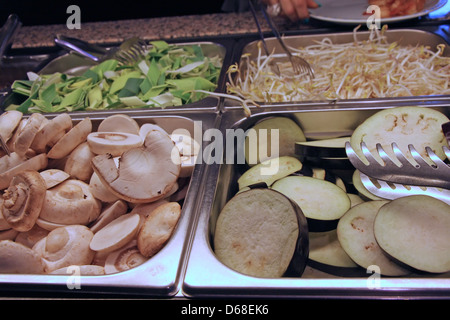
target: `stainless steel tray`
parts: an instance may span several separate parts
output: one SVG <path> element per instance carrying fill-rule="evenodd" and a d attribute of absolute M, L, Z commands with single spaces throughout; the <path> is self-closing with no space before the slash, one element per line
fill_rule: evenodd
<path fill-rule="evenodd" d="M 34 71 L 40 74 L 51 74 L 57 72 L 73 74 L 81 73 L 88 68 L 96 64 L 95 63 L 74 53 L 61 53 L 41 66 L 36 70 L 27 70 Z M 199 45 L 202 49 L 205 56 L 212 57 L 217 56 L 222 59 L 222 67 L 217 84 L 216 92 L 223 92 L 225 85 L 225 75 L 228 64 L 232 54 L 234 42 L 225 40 L 220 42 L 202 41 L 176 43 L 179 45 Z M 187 109 L 216 110 L 218 105 L 218 98 L 207 97 L 201 100 L 180 106 L 160 108 L 155 107 L 147 110 L 157 111 L 162 110 L 177 110 L 181 111 Z M 9 96 L 0 101 L 0 109 L 4 109 L 12 102 L 22 98 L 12 93 L 9 93 Z M 29 55 L 30 59 L 35 55 Z M 23 66 L 16 66 L 18 67 L 23 68 Z M 129 109 L 123 109 L 128 111 Z"/>
<path fill-rule="evenodd" d="M 424 45 L 434 49 L 440 44 L 445 44 L 444 56 L 450 56 L 450 46 L 449 39 L 440 35 L 438 30 L 434 32 L 418 29 L 388 29 L 385 33 L 388 42 L 398 42 L 399 45 Z M 321 33 L 298 35 L 290 35 L 283 38 L 286 44 L 293 47 L 298 48 L 314 44 L 316 42 L 328 37 L 334 44 L 350 43 L 354 41 L 354 32 L 338 32 L 336 33 Z M 253 58 L 258 56 L 258 44 L 259 40 L 253 40 L 245 39 L 236 45 L 233 61 L 238 64 L 241 69 L 245 66 L 245 62 L 241 57 L 248 54 Z M 338 101 L 344 103 L 354 101 L 364 102 L 369 101 L 387 100 L 395 102 L 410 98 L 420 100 L 431 98 L 436 98 L 436 96 L 420 96 L 415 97 L 395 97 L 372 99 L 342 99 Z M 283 54 L 283 50 L 276 38 L 272 37 L 265 38 L 269 53 L 273 50 L 277 53 Z M 285 105 L 289 105 L 293 103 L 311 103 L 315 104 L 320 103 L 324 105 L 336 103 L 333 101 L 294 101 L 280 104 Z M 240 107 L 239 103 L 234 100 L 228 99 L 223 107 L 227 109 L 232 109 Z M 357 36 L 358 40 L 368 40 L 370 35 L 369 31 L 357 31 Z M 276 104 L 265 101 L 255 101 L 263 107 Z M 446 100 L 450 95 L 442 95 Z M 256 107 L 250 105 L 251 110 Z"/>
<path fill-rule="evenodd" d="M 450 276 L 448 272 L 443 278 L 433 277 L 381 277 L 379 287 L 373 288 L 368 285 L 370 273 L 366 277 L 360 274 L 349 277 L 340 277 L 308 267 L 300 278 L 288 277 L 267 279 L 244 275 L 228 268 L 217 259 L 213 251 L 212 242 L 217 217 L 227 201 L 237 192 L 237 180 L 242 170 L 238 165 L 228 164 L 208 165 L 203 181 L 204 187 L 201 196 L 204 200 L 199 208 L 196 231 L 193 238 L 182 289 L 184 295 L 191 298 L 206 297 L 256 297 L 287 298 L 291 297 L 324 298 L 356 298 L 419 297 L 450 298 Z M 220 128 L 225 135 L 226 129 L 248 129 L 259 120 L 273 116 L 285 116 L 294 119 L 303 129 L 307 138 L 328 138 L 348 135 L 364 120 L 378 110 L 386 108 L 386 105 L 357 106 L 339 105 L 332 108 L 324 108 L 320 104 L 302 108 L 294 104 L 284 107 L 280 106 L 255 109 L 252 115 L 247 118 L 242 111 L 228 110 L 221 115 Z M 443 112 L 450 116 L 450 99 L 423 107 L 433 107 Z"/>
<path fill-rule="evenodd" d="M 8 291 L 12 296 L 26 293 L 31 294 L 36 293 L 40 296 L 60 294 L 67 296 L 83 296 L 87 294 L 93 296 L 114 294 L 121 296 L 133 295 L 163 297 L 173 297 L 179 292 L 184 266 L 185 256 L 190 235 L 191 225 L 197 211 L 198 193 L 202 186 L 201 182 L 204 171 L 204 165 L 199 163 L 195 167 L 186 196 L 182 205 L 181 217 L 174 233 L 163 249 L 143 264 L 130 270 L 114 274 L 97 276 L 83 276 L 79 279 L 80 289 L 70 289 L 68 285 L 75 279 L 68 275 L 38 275 L 16 274 L 0 274 L 0 291 L 9 296 Z M 144 123 L 155 123 L 170 133 L 177 129 L 187 129 L 197 141 L 201 139 L 204 131 L 216 126 L 216 113 L 188 112 L 182 115 L 175 112 L 165 111 L 157 115 L 153 115 L 143 111 L 139 114 L 130 114 L 140 125 Z M 106 117 L 115 113 L 124 113 L 116 111 L 111 113 L 90 113 L 74 115 L 71 117 L 75 123 L 87 116 L 91 118 L 94 129 Z"/>

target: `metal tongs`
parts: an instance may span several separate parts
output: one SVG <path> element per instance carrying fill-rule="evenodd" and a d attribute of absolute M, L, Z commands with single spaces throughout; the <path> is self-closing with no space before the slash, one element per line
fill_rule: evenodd
<path fill-rule="evenodd" d="M 261 5 L 261 10 L 265 19 L 269 25 L 273 33 L 277 39 L 283 49 L 287 55 L 289 60 L 291 63 L 295 74 L 303 74 L 308 75 L 311 79 L 314 78 L 314 73 L 313 69 L 309 63 L 303 58 L 297 55 L 293 55 L 288 47 L 284 42 L 275 24 L 263 5 Z M 256 12 L 255 8 L 251 0 L 249 1 L 250 8 L 257 26 L 258 30 L 263 46 L 266 53 L 267 57 L 270 55 L 264 37 Z M 278 75 L 280 75 L 280 71 L 278 67 L 274 62 L 271 65 L 273 71 Z"/>
<path fill-rule="evenodd" d="M 361 151 L 365 157 L 360 157 L 351 146 L 349 142 L 346 142 L 345 148 L 349 160 L 356 169 L 360 171 L 361 181 L 368 191 L 377 196 L 387 199 L 394 199 L 405 196 L 419 194 L 432 196 L 450 204 L 450 167 L 442 160 L 427 146 L 426 151 L 428 157 L 422 157 L 412 144 L 408 146 L 409 154 L 410 157 L 405 156 L 395 142 L 391 144 L 393 155 L 389 156 L 385 149 L 379 144 L 376 145 L 377 153 L 377 159 L 368 148 L 365 143 L 361 143 Z M 445 145 L 442 149 L 448 159 L 450 160 L 450 150 Z"/>

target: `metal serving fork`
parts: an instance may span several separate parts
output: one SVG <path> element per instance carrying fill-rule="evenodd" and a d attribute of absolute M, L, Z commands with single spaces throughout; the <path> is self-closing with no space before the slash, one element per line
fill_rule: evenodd
<path fill-rule="evenodd" d="M 304 74 L 308 75 L 311 79 L 314 78 L 314 71 L 311 65 L 303 58 L 299 56 L 293 54 L 283 40 L 275 24 L 270 16 L 267 12 L 263 5 L 261 9 L 263 13 L 264 17 L 268 23 L 272 31 L 283 49 L 286 53 L 292 65 L 295 74 Z"/>
<path fill-rule="evenodd" d="M 147 48 L 145 41 L 139 38 L 135 37 L 125 40 L 120 46 L 111 48 L 105 48 L 82 40 L 61 35 L 57 35 L 54 40 L 56 44 L 69 51 L 74 52 L 95 62 L 101 62 L 110 59 L 117 59 L 121 65 L 130 65 L 140 61 L 145 56 Z"/>

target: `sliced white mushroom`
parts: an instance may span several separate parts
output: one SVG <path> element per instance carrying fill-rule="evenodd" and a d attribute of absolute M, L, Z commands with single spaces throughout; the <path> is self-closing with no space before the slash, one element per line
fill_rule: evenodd
<path fill-rule="evenodd" d="M 6 143 L 8 147 L 10 152 L 14 152 L 15 145 L 15 141 L 16 141 L 19 134 L 22 129 L 23 128 L 24 128 L 28 120 L 27 118 L 22 118 L 21 120 L 14 131 L 11 137 Z M 0 148 L 0 154 L 4 155 L 6 152 Z"/>
<path fill-rule="evenodd" d="M 164 129 L 159 126 L 155 124 L 150 123 L 146 123 L 142 125 L 141 126 L 139 130 L 139 135 L 141 136 L 142 140 L 145 140 L 146 135 L 150 132 L 155 130 L 168 135 L 168 134 Z"/>
<path fill-rule="evenodd" d="M 24 232 L 19 232 L 15 238 L 15 242 L 20 243 L 30 248 L 34 248 L 32 247 L 40 240 L 48 235 L 49 231 L 45 229 L 42 228 L 36 224 L 35 224 L 31 230 Z"/>
<path fill-rule="evenodd" d="M 134 119 L 127 115 L 123 114 L 115 114 L 108 117 L 101 121 L 98 127 L 97 132 L 119 132 L 128 133 L 136 135 L 140 134 L 139 133 L 139 124 Z"/>
<path fill-rule="evenodd" d="M 104 202 L 113 202 L 119 200 L 119 197 L 114 194 L 110 190 L 100 179 L 96 173 L 94 172 L 91 176 L 89 183 L 89 187 L 91 192 L 94 196 L 96 198 Z"/>
<path fill-rule="evenodd" d="M 161 250 L 170 238 L 173 233 L 181 215 L 181 206 L 176 202 L 169 202 L 158 207 L 150 213 L 150 214 L 145 220 L 139 232 L 137 239 L 138 248 L 141 254 L 146 257 L 151 257 Z"/>
<path fill-rule="evenodd" d="M 133 148 L 140 147 L 143 143 L 143 141 L 139 135 L 127 133 L 119 132 L 93 132 L 88 135 L 87 140 L 92 152 L 99 155 L 104 154 L 109 154 L 114 157 L 121 156 L 124 152 Z"/>
<path fill-rule="evenodd" d="M 101 211 L 101 202 L 93 196 L 89 189 L 89 185 L 82 181 L 74 179 L 69 179 L 46 191 L 45 200 L 39 218 L 48 222 L 60 224 L 75 224 L 86 225 L 98 218 Z"/>
<path fill-rule="evenodd" d="M 70 175 L 64 171 L 59 169 L 47 169 L 42 171 L 41 170 L 40 174 L 44 180 L 48 189 L 49 189 L 57 185 L 70 178 Z"/>
<path fill-rule="evenodd" d="M 14 142 L 14 150 L 17 154 L 21 155 L 25 155 L 34 140 L 36 135 L 40 128 L 42 124 L 47 119 L 42 114 L 38 113 L 33 113 L 27 120 L 24 124 L 22 128 L 20 128 L 16 137 L 14 137 L 15 141 Z"/>
<path fill-rule="evenodd" d="M 7 230 L 11 229 L 11 227 L 3 216 L 2 212 L 1 214 L 1 208 L 0 211 L 0 231 Z M 0 208 L 4 207 L 3 206 L 3 197 L 0 197 Z"/>
<path fill-rule="evenodd" d="M 71 226 L 62 227 L 52 230 L 47 236 L 39 241 L 33 246 L 33 250 L 41 256 L 45 266 L 45 272 L 49 273 L 55 270 L 73 265 L 90 265 L 96 253 L 89 248 L 89 244 L 94 234 L 85 226 L 79 225 L 69 225 Z"/>
<path fill-rule="evenodd" d="M 0 158 L 0 173 L 2 173 L 22 163 L 28 159 L 25 155 L 19 155 L 19 154 L 15 152 L 11 152 L 9 156 L 5 155 Z"/>
<path fill-rule="evenodd" d="M 130 213 L 136 213 L 140 215 L 141 219 L 140 221 L 141 225 L 142 225 L 147 217 L 158 207 L 169 202 L 167 198 L 166 198 L 153 202 L 136 204 L 136 206 L 132 209 Z"/>
<path fill-rule="evenodd" d="M 2 214 L 9 225 L 15 230 L 23 232 L 30 230 L 34 225 L 40 214 L 43 204 L 46 191 L 46 185 L 44 180 L 37 171 L 27 170 L 17 174 L 13 177 L 9 186 L 3 195 Z"/>
<path fill-rule="evenodd" d="M 116 273 L 128 270 L 136 267 L 142 264 L 148 260 L 147 258 L 140 254 L 137 244 L 136 240 L 133 240 L 123 247 L 108 254 L 108 255 L 105 261 L 105 274 L 111 274 Z"/>
<path fill-rule="evenodd" d="M 14 240 L 19 233 L 20 232 L 14 229 L 11 228 L 6 230 L 0 231 L 0 240 Z"/>
<path fill-rule="evenodd" d="M 22 112 L 14 110 L 10 110 L 5 112 L 0 115 L 0 134 L 5 142 L 7 142 L 12 136 L 16 128 L 19 124 L 21 120 L 23 115 Z"/>
<path fill-rule="evenodd" d="M 200 144 L 187 133 L 175 133 L 177 132 L 171 134 L 171 138 L 174 142 L 180 153 L 181 159 L 181 168 L 180 177 L 190 177 L 195 167 L 198 155 L 200 151 Z"/>
<path fill-rule="evenodd" d="M 9 240 L 2 240 L 0 243 L 0 273 L 7 274 L 40 274 L 44 273 L 44 266 L 43 262 L 41 258 L 36 252 L 29 248 L 19 243 Z"/>
<path fill-rule="evenodd" d="M 50 222 L 42 219 L 40 218 L 38 218 L 36 222 L 36 226 L 37 225 L 43 229 L 48 230 L 46 231 L 51 231 L 58 228 L 67 226 L 67 224 L 57 223 Z"/>
<path fill-rule="evenodd" d="M 101 213 L 97 219 L 90 227 L 91 231 L 95 233 L 117 218 L 127 213 L 128 207 L 126 202 L 122 200 L 118 200 L 109 204 L 103 209 Z"/>
<path fill-rule="evenodd" d="M 47 148 L 52 147 L 65 133 L 71 129 L 73 125 L 71 117 L 66 113 L 62 113 L 57 116 L 46 123 L 40 128 L 35 137 L 31 146 L 32 149 L 39 153 L 43 152 L 47 152 Z"/>
<path fill-rule="evenodd" d="M 89 181 L 93 173 L 93 169 L 91 163 L 92 159 L 95 155 L 91 150 L 87 142 L 83 142 L 74 149 L 69 155 L 65 163 L 64 171 L 74 178 L 87 182 Z"/>
<path fill-rule="evenodd" d="M 60 159 L 68 155 L 79 145 L 86 140 L 88 135 L 92 132 L 92 124 L 91 119 L 87 117 L 81 121 L 72 128 L 63 136 L 52 146 L 48 153 L 48 157 L 54 159 Z"/>
<path fill-rule="evenodd" d="M 0 173 L 0 190 L 7 188 L 11 181 L 14 176 L 26 170 L 30 170 L 39 171 L 46 168 L 48 163 L 48 159 L 46 154 L 42 153 L 35 156 L 31 158 L 26 160 L 2 173 Z"/>
<path fill-rule="evenodd" d="M 119 166 L 117 167 L 112 156 L 107 154 L 95 156 L 92 161 L 94 170 L 104 185 L 108 187 L 110 191 L 120 198 L 133 203 L 142 203 L 155 201 L 165 197 L 172 189 L 178 178 L 180 171 L 179 153 L 177 151 L 178 157 L 172 155 L 174 144 L 170 137 L 158 131 L 152 131 L 147 134 L 143 147 L 131 149 L 123 153 L 119 160 Z"/>
<path fill-rule="evenodd" d="M 140 226 L 140 216 L 137 214 L 125 214 L 113 220 L 104 227 L 96 232 L 90 244 L 91 249 L 97 252 L 111 252 L 122 247 L 135 238 Z"/>

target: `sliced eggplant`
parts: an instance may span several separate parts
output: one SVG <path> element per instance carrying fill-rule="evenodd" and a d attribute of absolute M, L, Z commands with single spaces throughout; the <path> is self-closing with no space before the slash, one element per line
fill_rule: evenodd
<path fill-rule="evenodd" d="M 423 271 L 437 273 L 446 272 L 450 271 L 450 206 L 442 201 L 428 196 L 417 195 L 396 199 L 381 207 L 375 219 L 374 228 L 375 237 L 381 248 L 394 258 L 416 269 Z"/>
<path fill-rule="evenodd" d="M 269 158 L 285 156 L 295 156 L 295 142 L 306 141 L 306 138 L 303 131 L 296 122 L 289 118 L 285 117 L 271 117 L 258 122 L 249 130 L 245 139 L 245 158 L 248 165 L 252 166 Z M 278 133 L 278 139 L 276 139 L 278 154 L 276 155 L 271 154 L 272 147 L 271 142 L 273 133 Z"/>
<path fill-rule="evenodd" d="M 280 277 L 284 275 L 295 276 L 300 276 L 305 268 L 308 255 L 308 229 L 306 220 L 300 208 L 292 201 L 280 193 L 266 188 L 257 188 L 238 193 L 226 203 L 217 220 L 214 237 L 214 250 L 217 257 L 223 264 L 236 271 L 247 275 L 264 278 L 273 277 Z"/>
<path fill-rule="evenodd" d="M 352 260 L 342 247 L 338 239 L 336 229 L 323 232 L 309 232 L 309 256 L 308 265 L 309 265 L 319 270 L 340 276 L 354 276 L 361 275 L 366 272 L 357 264 Z"/>
<path fill-rule="evenodd" d="M 351 204 L 346 192 L 336 185 L 327 181 L 310 177 L 294 176 L 289 176 L 276 181 L 271 188 L 282 193 L 298 204 L 307 218 L 310 231 L 322 231 L 329 230 L 336 227 L 338 221 L 345 213 L 349 209 Z"/>
<path fill-rule="evenodd" d="M 378 244 L 375 238 L 374 231 L 374 221 L 379 209 L 390 201 L 387 200 L 380 200 L 376 201 L 370 201 L 359 204 L 351 208 L 340 220 L 337 227 L 337 233 L 338 239 L 342 247 L 353 261 L 365 269 L 373 265 L 378 266 L 381 274 L 388 276 L 403 276 L 408 274 L 412 271 L 398 264 L 395 260 L 390 258 Z"/>
<path fill-rule="evenodd" d="M 272 185 L 275 181 L 291 174 L 302 169 L 302 163 L 296 158 L 289 156 L 280 157 L 266 160 L 261 163 L 254 166 L 247 170 L 243 174 L 238 180 L 239 189 L 241 189 L 255 184 L 264 183 L 268 186 Z"/>
<path fill-rule="evenodd" d="M 351 136 L 350 143 L 352 147 L 358 155 L 364 159 L 364 156 L 361 150 L 361 143 L 364 142 L 377 160 L 383 163 L 377 152 L 377 144 L 381 145 L 389 156 L 396 162 L 399 162 L 396 158 L 391 146 L 392 143 L 396 143 L 404 155 L 414 163 L 414 161 L 408 148 L 408 144 L 412 144 L 419 154 L 427 161 L 432 162 L 427 153 L 426 147 L 430 147 L 441 159 L 447 158 L 441 147 L 448 145 L 442 129 L 442 125 L 450 120 L 442 113 L 434 109 L 426 107 L 397 107 L 395 108 L 390 108 L 379 111 L 367 119 L 355 129 Z"/>
<path fill-rule="evenodd" d="M 295 147 L 295 151 L 296 155 L 301 157 L 324 158 L 346 158 L 347 156 L 345 149 L 345 142 L 350 141 L 350 137 L 338 137 L 340 138 L 325 139 L 321 140 L 303 141 L 305 142 L 300 141 L 296 142 Z"/>
<path fill-rule="evenodd" d="M 357 191 L 359 196 L 364 200 L 383 200 L 383 199 L 374 195 L 369 191 L 366 189 L 361 180 L 359 170 L 355 170 L 353 174 L 352 179 L 353 185 Z"/>

